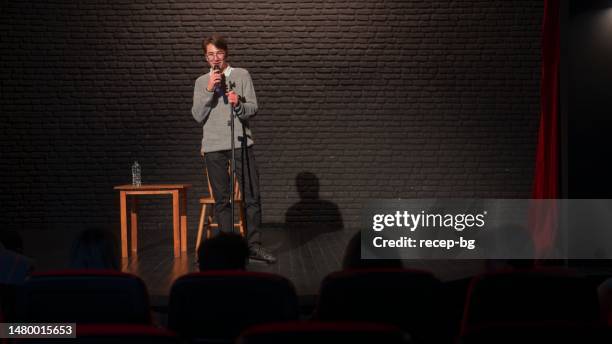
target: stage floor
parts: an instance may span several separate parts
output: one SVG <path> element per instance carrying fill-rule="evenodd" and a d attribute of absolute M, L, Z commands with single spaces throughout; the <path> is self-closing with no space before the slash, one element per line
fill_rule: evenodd
<path fill-rule="evenodd" d="M 341 269 L 341 264 L 346 245 L 357 229 L 318 230 L 311 228 L 288 228 L 283 224 L 265 224 L 262 228 L 262 237 L 265 246 L 278 257 L 278 263 L 269 265 L 262 262 L 252 262 L 248 265 L 247 270 L 276 273 L 292 280 L 300 297 L 317 295 L 321 280 L 328 274 Z M 137 275 L 145 281 L 152 299 L 157 300 L 166 298 L 175 279 L 187 273 L 197 271 L 195 252 L 195 231 L 190 231 L 188 238 L 188 254 L 177 258 L 173 257 L 170 230 L 149 230 L 139 234 L 139 254 L 122 260 L 122 270 Z M 26 255 L 34 258 L 37 271 L 67 268 L 71 243 L 80 231 L 74 230 L 65 230 L 60 235 L 55 231 L 26 230 L 21 232 L 24 239 Z M 406 267 L 424 269 L 432 272 L 442 280 L 460 279 L 481 272 L 484 265 L 483 261 L 444 261 L 422 260 L 420 261 L 403 261 Z"/>
<path fill-rule="evenodd" d="M 250 271 L 270 272 L 284 276 L 293 282 L 299 295 L 317 294 L 319 284 L 323 277 L 329 273 L 340 269 L 342 258 L 346 244 L 355 231 L 343 230 L 330 233 L 320 233 L 316 235 L 297 230 L 286 230 L 281 227 L 267 226 L 262 230 L 264 246 L 277 256 L 278 262 L 274 264 L 268 264 L 264 262 L 250 262 L 246 268 Z M 195 250 L 195 238 L 189 240 L 188 255 L 177 258 L 173 257 L 170 242 L 154 242 L 144 245 L 140 250 L 138 255 L 123 260 L 122 270 L 140 276 L 148 286 L 151 295 L 168 295 L 172 284 L 175 279 L 187 273 L 198 271 Z"/>

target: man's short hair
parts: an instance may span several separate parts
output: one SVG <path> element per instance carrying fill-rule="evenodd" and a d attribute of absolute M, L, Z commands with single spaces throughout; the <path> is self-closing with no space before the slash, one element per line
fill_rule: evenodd
<path fill-rule="evenodd" d="M 245 270 L 248 262 L 249 252 L 248 243 L 240 234 L 234 233 L 222 233 L 210 239 L 205 240 L 200 246 L 198 253 L 199 266 L 200 271 L 215 270 L 231 270 L 236 269 L 241 270 Z"/>
<path fill-rule="evenodd" d="M 202 45 L 204 52 L 204 54 L 206 54 L 206 50 L 208 45 L 211 44 L 215 46 L 217 48 L 226 52 L 227 54 L 228 50 L 228 47 L 227 42 L 224 37 L 216 33 L 208 37 L 203 40 Z"/>

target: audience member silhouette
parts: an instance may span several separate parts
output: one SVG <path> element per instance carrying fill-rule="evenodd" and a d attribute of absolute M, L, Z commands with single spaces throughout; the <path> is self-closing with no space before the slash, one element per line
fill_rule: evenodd
<path fill-rule="evenodd" d="M 200 271 L 218 270 L 245 270 L 248 262 L 249 250 L 247 242 L 240 234 L 232 233 L 222 233 L 210 239 L 205 240 L 200 246 L 198 253 L 198 261 Z"/>
<path fill-rule="evenodd" d="M 20 235 L 17 231 L 7 230 L 3 230 L 0 234 L 0 284 L 7 285 L 18 285 L 23 283 L 31 273 L 33 271 L 34 267 L 32 260 L 24 255 L 23 254 L 23 241 Z"/>
<path fill-rule="evenodd" d="M 10 321 L 14 318 L 17 308 L 16 301 L 19 288 L 29 277 L 34 268 L 34 265 L 31 259 L 23 255 L 23 241 L 20 235 L 17 231 L 7 230 L 0 231 L 0 317 L 3 316 L 5 321 Z"/>
<path fill-rule="evenodd" d="M 119 247 L 116 237 L 109 231 L 98 228 L 90 228 L 80 233 L 74 242 L 71 250 L 69 267 L 77 269 L 103 269 L 120 270 L 121 266 L 120 264 Z"/>
<path fill-rule="evenodd" d="M 24 249 L 23 240 L 21 236 L 18 231 L 12 230 L 2 230 L 0 233 L 0 241 L 4 248 L 19 254 L 23 255 Z"/>

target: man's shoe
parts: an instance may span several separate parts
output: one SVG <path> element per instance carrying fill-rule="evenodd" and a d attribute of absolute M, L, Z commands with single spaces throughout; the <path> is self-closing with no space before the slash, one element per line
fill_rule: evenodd
<path fill-rule="evenodd" d="M 275 256 L 260 246 L 254 246 L 249 248 L 249 258 L 255 260 L 264 261 L 269 264 L 271 264 L 276 263 L 277 259 Z"/>

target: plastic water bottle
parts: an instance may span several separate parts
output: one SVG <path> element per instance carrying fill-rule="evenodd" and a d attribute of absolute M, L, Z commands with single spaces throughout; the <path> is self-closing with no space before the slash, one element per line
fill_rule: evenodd
<path fill-rule="evenodd" d="M 142 185 L 141 174 L 141 168 L 138 162 L 136 161 L 135 161 L 132 166 L 132 185 L 140 187 Z"/>

